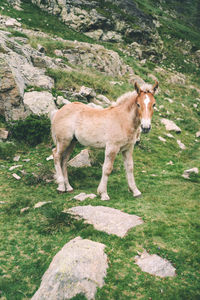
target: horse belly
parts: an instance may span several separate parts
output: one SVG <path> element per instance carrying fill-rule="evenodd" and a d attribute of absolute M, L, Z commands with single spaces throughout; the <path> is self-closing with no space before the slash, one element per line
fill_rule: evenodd
<path fill-rule="evenodd" d="M 89 146 L 97 148 L 104 148 L 106 144 L 106 142 L 104 137 L 105 133 L 99 133 L 96 129 L 96 128 L 91 129 L 87 130 L 81 130 L 80 128 L 76 130 L 75 135 L 75 136 L 79 143 L 85 146 Z"/>
<path fill-rule="evenodd" d="M 85 119 L 80 122 L 79 121 L 76 127 L 75 134 L 76 139 L 83 145 L 86 146 L 91 146 L 97 148 L 104 148 L 106 145 L 106 137 L 107 139 L 106 126 L 101 122 L 98 121 L 100 120 L 95 121 L 91 119 Z"/>

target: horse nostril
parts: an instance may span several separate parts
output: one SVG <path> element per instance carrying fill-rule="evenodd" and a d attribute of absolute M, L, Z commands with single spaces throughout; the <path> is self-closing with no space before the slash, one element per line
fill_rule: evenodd
<path fill-rule="evenodd" d="M 151 127 L 151 125 L 148 126 L 150 127 L 144 127 L 142 124 L 141 127 L 143 133 L 148 133 L 150 131 Z"/>

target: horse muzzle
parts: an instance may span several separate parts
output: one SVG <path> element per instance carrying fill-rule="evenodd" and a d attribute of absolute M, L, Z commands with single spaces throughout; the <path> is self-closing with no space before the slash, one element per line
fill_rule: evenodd
<path fill-rule="evenodd" d="M 151 125 L 147 126 L 144 126 L 141 124 L 142 133 L 149 133 L 150 129 L 151 129 Z"/>

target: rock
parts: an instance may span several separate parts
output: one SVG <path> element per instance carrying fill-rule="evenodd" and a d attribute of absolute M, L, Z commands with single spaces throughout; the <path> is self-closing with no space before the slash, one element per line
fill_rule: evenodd
<path fill-rule="evenodd" d="M 57 105 L 65 105 L 71 103 L 70 101 L 61 96 L 58 96 L 56 101 Z"/>
<path fill-rule="evenodd" d="M 84 97 L 87 98 L 88 102 L 90 100 L 88 99 L 95 97 L 96 95 L 95 91 L 91 88 L 83 86 L 80 88 L 79 94 Z"/>
<path fill-rule="evenodd" d="M 51 93 L 45 91 L 41 92 L 34 91 L 32 92 L 26 92 L 24 95 L 24 103 L 29 109 L 32 113 L 37 115 L 46 114 L 50 114 L 50 112 L 56 109 L 56 106 L 54 102 L 54 99 Z"/>
<path fill-rule="evenodd" d="M 20 155 L 16 155 L 13 159 L 13 161 L 18 162 L 20 159 Z"/>
<path fill-rule="evenodd" d="M 15 179 L 20 180 L 22 178 L 19 176 L 15 173 L 12 174 L 12 175 Z"/>
<path fill-rule="evenodd" d="M 122 212 L 119 210 L 113 208 L 101 206 L 93 206 L 90 205 L 86 206 L 79 206 L 71 208 L 66 212 L 84 219 L 87 224 L 92 224 L 96 230 L 104 231 L 105 232 L 109 234 L 114 234 L 120 237 L 124 237 L 128 231 L 130 229 L 134 227 L 143 223 L 142 219 L 136 215 L 132 215 Z"/>
<path fill-rule="evenodd" d="M 160 136 L 159 135 L 158 139 L 163 142 L 165 143 L 166 141 L 166 139 Z"/>
<path fill-rule="evenodd" d="M 0 79 L 1 77 L 0 84 L 0 115 L 4 116 L 6 120 L 7 121 L 12 120 L 16 120 L 20 118 L 24 119 L 28 114 L 27 113 L 25 107 L 24 109 L 23 101 L 23 97 L 24 85 L 23 81 L 24 80 L 20 81 L 20 76 L 18 76 L 18 80 L 16 77 L 8 63 L 8 60 L 10 63 L 9 57 L 1 53 L 0 54 Z M 0 38 L 0 43 L 1 41 L 1 36 Z"/>
<path fill-rule="evenodd" d="M 144 252 L 139 256 L 135 256 L 135 258 L 134 258 L 136 263 L 141 269 L 143 271 L 156 276 L 163 277 L 172 277 L 176 275 L 176 270 L 168 260 L 164 259 L 159 256 L 155 254 L 152 255 L 148 254 L 144 249 Z"/>
<path fill-rule="evenodd" d="M 15 169 L 23 166 L 24 165 L 13 165 L 15 166 L 11 166 L 9 169 L 9 171 L 11 171 Z"/>
<path fill-rule="evenodd" d="M 166 136 L 170 138 L 174 138 L 174 136 L 172 134 L 168 133 L 166 133 Z"/>
<path fill-rule="evenodd" d="M 165 100 L 166 100 L 170 103 L 171 103 L 175 102 L 170 98 L 165 98 Z"/>
<path fill-rule="evenodd" d="M 89 67 L 104 73 L 108 75 L 115 76 L 122 76 L 126 74 L 134 74 L 133 70 L 122 61 L 117 52 L 107 49 L 103 46 L 95 44 L 90 44 L 88 43 L 67 41 L 67 49 L 63 50 L 63 54 L 68 60 L 72 65 L 81 65 L 81 67 Z"/>
<path fill-rule="evenodd" d="M 168 81 L 170 83 L 176 84 L 185 85 L 186 81 L 186 79 L 185 75 L 184 75 L 180 73 L 179 74 L 175 74 L 170 77 Z"/>
<path fill-rule="evenodd" d="M 200 136 L 200 131 L 196 132 L 196 137 L 199 138 Z"/>
<path fill-rule="evenodd" d="M 185 151 L 186 147 L 180 140 L 177 140 L 177 142 L 179 146 L 183 151 L 184 149 Z"/>
<path fill-rule="evenodd" d="M 74 199 L 79 201 L 83 201 L 88 198 L 93 199 L 97 196 L 95 194 L 91 194 L 81 193 L 78 195 L 73 197 Z"/>
<path fill-rule="evenodd" d="M 31 299 L 34 300 L 45 300 L 66 299 L 70 299 L 74 297 L 78 294 L 83 294 L 88 299 L 94 299 L 96 293 L 97 287 L 100 288 L 104 285 L 104 278 L 106 275 L 106 271 L 108 267 L 106 254 L 104 252 L 105 245 L 101 243 L 95 242 L 78 237 L 65 244 L 64 246 L 54 257 L 49 267 L 43 276 L 41 284 L 38 290 Z"/>
<path fill-rule="evenodd" d="M 5 129 L 5 128 L 0 128 L 0 139 L 5 140 L 8 138 L 8 133 L 10 133 L 6 130 Z"/>
<path fill-rule="evenodd" d="M 106 96 L 102 95 L 97 95 L 95 99 L 93 101 L 94 103 L 102 106 L 110 106 L 111 104 L 111 102 Z"/>
<path fill-rule="evenodd" d="M 46 158 L 47 161 L 52 160 L 54 159 L 52 154 L 51 156 L 50 154 L 50 156 Z"/>
<path fill-rule="evenodd" d="M 46 204 L 53 202 L 51 201 L 44 202 L 46 201 L 42 202 L 39 202 L 35 204 L 34 208 L 39 208 L 45 205 Z"/>
<path fill-rule="evenodd" d="M 87 32 L 85 32 L 85 36 L 86 35 L 93 39 L 97 40 L 101 40 L 103 36 L 104 33 L 102 29 L 98 29 L 93 31 Z"/>
<path fill-rule="evenodd" d="M 166 130 L 170 131 L 174 131 L 178 133 L 182 132 L 181 131 L 181 130 L 173 121 L 166 119 L 162 118 L 164 119 L 161 119 L 161 123 L 165 125 Z"/>
<path fill-rule="evenodd" d="M 8 18 L 10 19 L 7 19 L 6 24 L 5 22 L 6 27 L 21 27 L 21 23 L 19 23 L 16 19 L 12 18 Z"/>
<path fill-rule="evenodd" d="M 91 162 L 89 154 L 89 150 L 87 149 L 82 150 L 81 152 L 68 162 L 68 164 L 69 166 L 78 168 L 83 167 L 91 167 Z"/>
<path fill-rule="evenodd" d="M 97 109 L 102 109 L 104 108 L 100 105 L 99 105 L 92 103 L 90 103 L 86 104 L 90 107 Z"/>
<path fill-rule="evenodd" d="M 105 42 L 116 42 L 118 43 L 123 42 L 123 39 L 121 34 L 114 31 L 108 31 L 102 34 L 104 35 L 101 36 L 101 40 Z"/>
<path fill-rule="evenodd" d="M 198 174 L 199 173 L 199 169 L 196 167 L 189 169 L 184 171 L 183 175 L 181 176 L 187 179 L 189 179 L 190 175 L 190 174 L 195 173 L 193 174 Z"/>
<path fill-rule="evenodd" d="M 29 210 L 31 208 L 29 207 L 24 207 L 26 208 L 22 208 L 20 211 L 20 213 L 22 213 Z"/>
<path fill-rule="evenodd" d="M 27 162 L 28 162 L 32 159 L 22 159 L 22 161 Z"/>

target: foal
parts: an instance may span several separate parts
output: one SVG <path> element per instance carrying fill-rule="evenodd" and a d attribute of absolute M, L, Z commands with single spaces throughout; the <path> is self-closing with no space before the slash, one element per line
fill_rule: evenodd
<path fill-rule="evenodd" d="M 105 148 L 105 158 L 102 170 L 102 177 L 97 192 L 101 197 L 102 200 L 108 200 L 110 199 L 107 193 L 107 185 L 108 177 L 112 170 L 115 157 L 120 150 L 123 156 L 127 179 L 129 188 L 132 192 L 134 197 L 140 196 L 141 193 L 136 186 L 133 173 L 133 161 L 132 154 L 134 145 L 138 136 L 138 132 L 148 133 L 151 128 L 151 121 L 155 104 L 154 94 L 158 87 L 158 81 L 153 86 L 149 85 L 145 85 L 141 87 L 135 82 L 135 91 L 127 93 L 118 98 L 115 104 L 103 110 L 89 107 L 87 105 L 77 102 L 65 105 L 55 113 L 52 119 L 52 135 L 56 148 L 53 149 L 53 154 L 58 186 L 57 190 L 61 192 L 74 190 L 69 183 L 67 169 L 67 162 L 72 151 L 77 141 L 84 146 L 89 146 L 97 148 Z"/>

